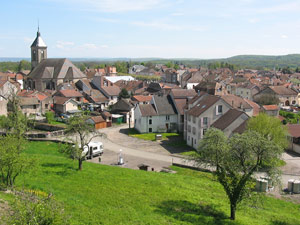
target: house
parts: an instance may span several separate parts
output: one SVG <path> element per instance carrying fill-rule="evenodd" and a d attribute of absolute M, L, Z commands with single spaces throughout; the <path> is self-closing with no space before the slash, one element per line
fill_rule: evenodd
<path fill-rule="evenodd" d="M 123 115 L 123 121 L 124 123 L 128 123 L 130 124 L 134 122 L 134 105 L 130 100 L 124 99 L 120 99 L 120 100 L 113 105 L 112 105 L 111 109 L 111 113 L 114 114 L 118 114 Z"/>
<path fill-rule="evenodd" d="M 170 95 L 171 98 L 176 109 L 178 118 L 177 120 L 178 126 L 178 132 L 183 132 L 184 130 L 184 109 L 188 101 L 189 100 L 193 98 L 193 97 L 197 95 L 194 89 L 172 89 L 169 95 Z"/>
<path fill-rule="evenodd" d="M 83 95 L 79 92 L 75 90 L 60 90 L 58 91 L 52 95 L 54 96 L 58 96 L 66 98 L 72 99 L 78 102 L 83 102 Z"/>
<path fill-rule="evenodd" d="M 19 97 L 20 102 L 20 106 L 22 113 L 29 116 L 29 115 L 33 115 L 40 114 L 41 112 L 41 105 L 37 97 L 33 96 L 29 96 L 31 97 Z"/>
<path fill-rule="evenodd" d="M 264 95 L 270 95 L 278 97 L 281 106 L 287 106 L 299 104 L 298 101 L 298 92 L 293 89 L 283 86 L 269 86 L 264 89 L 257 94 L 256 93 L 255 98 L 258 98 Z"/>
<path fill-rule="evenodd" d="M 136 74 L 140 72 L 146 68 L 145 66 L 141 65 L 135 65 L 129 68 L 129 74 Z"/>
<path fill-rule="evenodd" d="M 289 135 L 289 145 L 288 149 L 293 151 L 299 154 L 300 154 L 300 124 L 287 124 L 288 131 Z"/>
<path fill-rule="evenodd" d="M 241 125 L 244 126 L 246 121 L 250 118 L 245 112 L 235 109 L 229 109 L 226 113 L 213 123 L 211 126 L 218 129 L 222 130 L 226 136 L 230 137 L 235 131 L 238 132 L 237 129 L 240 128 Z"/>
<path fill-rule="evenodd" d="M 212 124 L 229 110 L 231 106 L 219 96 L 209 95 L 203 92 L 199 97 L 198 95 L 189 102 L 185 111 L 185 115 L 184 117 L 185 121 L 184 132 L 184 138 L 189 146 L 197 148 L 199 140 L 202 139 L 206 131 Z"/>
<path fill-rule="evenodd" d="M 139 104 L 135 107 L 134 112 L 135 117 L 134 121 L 134 128 L 141 133 L 164 132 L 177 131 L 177 115 L 176 110 L 174 106 L 170 97 L 165 95 L 163 96 L 158 96 L 156 95 L 152 97 L 150 104 Z"/>
<path fill-rule="evenodd" d="M 130 99 L 136 104 L 149 104 L 152 98 L 152 96 L 150 95 L 144 96 L 146 95 L 135 95 Z"/>
<path fill-rule="evenodd" d="M 188 145 L 194 148 L 197 148 L 206 131 L 212 126 L 213 126 L 224 131 L 226 135 L 230 135 L 246 121 L 250 117 L 244 112 L 236 109 L 232 109 L 232 106 L 219 96 L 211 95 L 202 92 L 189 101 L 185 110 L 184 134 L 184 138 L 187 142 L 187 146 Z"/>
<path fill-rule="evenodd" d="M 225 100 L 232 108 L 240 110 L 240 111 L 244 111 L 248 116 L 252 117 L 253 115 L 253 107 L 244 99 L 238 96 L 229 94 L 231 95 L 224 95 L 220 97 Z"/>
<path fill-rule="evenodd" d="M 16 94 L 18 90 L 18 88 L 13 84 L 9 81 L 7 80 L 0 80 L 0 95 L 4 96 L 6 99 L 13 94 Z"/>
<path fill-rule="evenodd" d="M 262 111 L 269 115 L 270 116 L 278 116 L 279 114 L 279 107 L 276 105 L 263 105 L 262 107 Z"/>
<path fill-rule="evenodd" d="M 79 103 L 71 98 L 68 98 L 59 96 L 55 96 L 53 97 L 54 101 L 54 107 L 53 107 L 56 113 L 58 114 L 70 112 L 76 112 L 78 111 L 78 107 Z"/>
<path fill-rule="evenodd" d="M 226 89 L 226 85 L 220 82 L 212 81 L 202 80 L 204 81 L 202 81 L 194 87 L 194 88 L 196 92 L 200 91 L 201 92 L 205 92 L 212 95 L 226 95 L 228 93 Z"/>
<path fill-rule="evenodd" d="M 260 88 L 256 85 L 251 83 L 245 82 L 247 83 L 241 83 L 236 85 L 235 93 L 231 93 L 246 99 L 253 100 L 253 96 L 260 92 Z"/>
<path fill-rule="evenodd" d="M 8 99 L 5 97 L 1 95 L 0 96 L 0 115 L 2 115 L 6 116 L 7 114 L 7 109 Z"/>
<path fill-rule="evenodd" d="M 86 122 L 93 125 L 95 129 L 99 129 L 106 128 L 107 126 L 106 124 L 106 120 L 100 115 L 98 116 L 94 116 L 88 119 Z"/>
<path fill-rule="evenodd" d="M 106 79 L 102 76 L 95 76 L 92 81 L 92 85 L 94 85 L 97 89 L 101 91 L 101 92 L 109 101 L 108 105 L 110 105 L 115 104 L 118 100 L 119 94 L 121 90 L 118 86 L 114 84 L 110 81 Z"/>
<path fill-rule="evenodd" d="M 103 111 L 102 110 L 101 115 L 106 122 L 106 126 L 109 127 L 113 126 L 112 125 L 112 115 L 107 111 Z"/>

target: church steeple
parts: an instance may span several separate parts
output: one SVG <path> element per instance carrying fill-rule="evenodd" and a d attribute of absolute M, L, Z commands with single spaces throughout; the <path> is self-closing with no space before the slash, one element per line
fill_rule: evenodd
<path fill-rule="evenodd" d="M 47 58 L 47 47 L 45 43 L 41 37 L 41 35 L 39 29 L 39 25 L 38 27 L 37 36 L 33 43 L 32 42 L 31 49 L 31 61 L 32 71 L 42 60 Z"/>

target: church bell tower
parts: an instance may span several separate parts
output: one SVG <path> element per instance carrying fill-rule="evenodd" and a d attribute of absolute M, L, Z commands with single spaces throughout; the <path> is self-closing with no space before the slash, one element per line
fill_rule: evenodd
<path fill-rule="evenodd" d="M 38 27 L 37 35 L 36 39 L 34 41 L 31 46 L 31 70 L 33 70 L 43 59 L 47 59 L 47 47 L 45 43 L 41 37 L 39 30 L 39 28 Z"/>

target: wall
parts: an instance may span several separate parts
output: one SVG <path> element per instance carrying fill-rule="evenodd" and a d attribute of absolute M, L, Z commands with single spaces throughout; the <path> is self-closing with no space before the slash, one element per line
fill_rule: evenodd
<path fill-rule="evenodd" d="M 187 119 L 186 138 L 187 145 L 191 146 L 192 147 L 197 148 L 199 144 L 199 140 L 202 139 L 203 135 L 203 129 L 207 129 L 209 127 L 201 126 L 201 119 L 204 117 L 208 117 L 208 122 L 210 125 L 212 124 L 223 115 L 230 109 L 230 106 L 220 99 L 219 101 L 218 101 L 212 106 L 204 112 L 198 117 L 195 118 L 195 122 L 193 122 L 193 118 L 192 115 L 190 120 L 188 119 L 188 115 L 186 115 Z M 216 115 L 216 106 L 218 105 L 222 105 L 223 109 L 223 113 L 218 115 Z M 193 128 L 196 130 L 195 134 L 193 134 Z M 189 132 L 189 128 L 190 126 L 190 130 Z"/>
<path fill-rule="evenodd" d="M 0 95 L 0 115 L 5 115 L 6 117 L 7 113 L 7 105 L 8 101 L 2 97 Z"/>
<path fill-rule="evenodd" d="M 72 100 L 68 102 L 65 104 L 65 112 L 67 112 L 71 110 L 78 110 L 78 108 L 77 104 L 73 103 Z"/>

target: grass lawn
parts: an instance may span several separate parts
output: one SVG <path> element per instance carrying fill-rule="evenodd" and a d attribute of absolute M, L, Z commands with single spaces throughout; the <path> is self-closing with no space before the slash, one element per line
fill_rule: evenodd
<path fill-rule="evenodd" d="M 137 132 L 134 128 L 130 128 L 132 129 L 129 129 L 129 131 L 128 135 L 133 137 L 145 140 L 155 141 L 155 135 L 158 134 L 158 133 L 146 133 L 141 134 Z M 162 140 L 169 140 L 169 138 L 174 137 L 178 137 L 179 139 L 180 135 L 181 134 L 175 133 L 159 133 L 160 134 L 162 135 Z"/>
<path fill-rule="evenodd" d="M 300 205 L 298 205 L 269 197 L 263 197 L 264 204 L 255 207 L 248 204 L 240 208 L 237 212 L 237 220 L 233 222 L 229 220 L 229 204 L 221 185 L 214 180 L 211 174 L 176 167 L 172 167 L 179 172 L 177 174 L 157 173 L 127 169 L 84 162 L 82 171 L 77 171 L 77 162 L 66 158 L 57 151 L 57 144 L 45 142 L 30 142 L 25 153 L 36 159 L 36 165 L 31 172 L 18 177 L 16 185 L 20 188 L 39 190 L 47 193 L 52 192 L 56 199 L 64 204 L 66 213 L 70 215 L 72 224 L 128 224 L 132 225 L 139 224 L 157 225 L 166 224 L 257 224 L 289 225 L 300 224 Z M 0 198 L 10 200 L 1 193 Z"/>

